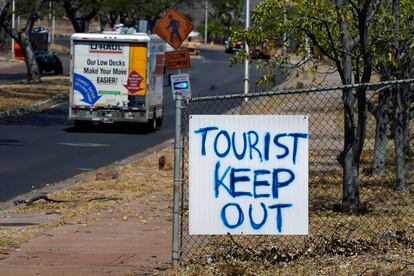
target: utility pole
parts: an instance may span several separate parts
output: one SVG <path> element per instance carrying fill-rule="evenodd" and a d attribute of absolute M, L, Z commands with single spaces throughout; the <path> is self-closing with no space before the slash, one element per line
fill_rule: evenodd
<path fill-rule="evenodd" d="M 52 31 L 51 42 L 54 43 L 55 35 L 55 10 L 53 7 L 52 22 Z"/>
<path fill-rule="evenodd" d="M 15 8 L 16 10 L 15 4 L 15 0 L 13 0 L 12 3 L 12 28 L 15 29 Z M 14 39 L 12 36 L 11 41 L 11 58 L 13 59 L 15 58 L 14 43 Z"/>
<path fill-rule="evenodd" d="M 206 44 L 208 43 L 207 39 L 208 27 L 208 0 L 205 0 L 205 22 L 204 39 L 204 43 Z"/>
<path fill-rule="evenodd" d="M 50 45 L 52 38 L 51 40 L 52 24 L 52 3 L 53 2 L 49 1 L 49 5 L 48 22 L 48 44 Z"/>
<path fill-rule="evenodd" d="M 249 92 L 249 59 L 246 57 L 245 56 L 244 63 L 244 95 L 247 95 Z M 246 18 L 245 22 L 246 22 L 245 26 L 246 30 L 248 30 L 250 26 L 250 1 L 248 0 L 246 0 Z M 246 41 L 244 45 L 246 53 L 249 54 L 249 47 Z M 245 101 L 246 103 L 248 99 L 248 98 L 246 96 Z"/>

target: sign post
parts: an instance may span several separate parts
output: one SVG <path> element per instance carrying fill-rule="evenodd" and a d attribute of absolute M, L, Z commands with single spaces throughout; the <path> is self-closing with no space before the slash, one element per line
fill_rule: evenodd
<path fill-rule="evenodd" d="M 176 105 L 175 118 L 175 132 L 174 155 L 174 172 L 173 195 L 173 216 L 172 239 L 172 263 L 173 267 L 177 267 L 180 256 L 180 241 L 179 237 L 180 235 L 180 217 L 181 195 L 181 173 L 180 169 L 181 161 L 181 135 L 182 123 L 181 119 L 182 111 L 182 97 L 180 93 L 178 93 L 175 101 Z"/>
<path fill-rule="evenodd" d="M 180 168 L 181 122 L 181 107 L 182 99 L 191 96 L 191 92 L 189 78 L 189 74 L 181 74 L 181 68 L 187 68 L 191 66 L 188 52 L 186 53 L 178 51 L 174 51 L 166 55 L 167 69 L 178 69 L 178 75 L 171 75 L 171 82 L 173 97 L 176 103 L 176 124 L 175 147 L 175 156 L 174 160 L 175 164 L 174 177 L 173 205 L 172 254 L 172 263 L 174 268 L 177 265 L 179 257 L 179 240 L 180 224 L 179 213 L 181 192 L 180 187 L 181 182 L 180 175 Z M 175 49 L 178 49 L 193 28 L 193 24 L 173 8 L 170 8 L 155 27 L 154 32 L 162 38 Z"/>

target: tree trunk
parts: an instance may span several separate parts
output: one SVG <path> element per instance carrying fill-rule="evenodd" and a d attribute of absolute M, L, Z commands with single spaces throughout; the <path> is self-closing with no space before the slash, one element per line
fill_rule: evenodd
<path fill-rule="evenodd" d="M 8 38 L 7 34 L 1 27 L 0 29 L 0 49 L 5 49 L 8 41 L 9 41 Z"/>
<path fill-rule="evenodd" d="M 357 145 L 355 124 L 354 109 L 355 98 L 352 89 L 343 89 L 343 93 L 342 97 L 344 108 L 344 146 L 343 150 L 338 158 L 338 160 L 342 166 L 343 170 L 343 181 L 342 185 L 343 191 L 342 202 L 344 211 L 350 211 L 358 209 L 360 203 L 359 200 L 359 159 L 357 155 Z M 342 81 L 344 84 L 348 84 L 352 83 L 352 76 L 351 57 L 348 53 L 351 51 L 344 52 L 342 59 Z M 345 41 L 343 45 L 349 45 Z"/>
<path fill-rule="evenodd" d="M 117 25 L 118 17 L 118 13 L 116 12 L 111 12 L 110 10 L 109 14 L 109 18 L 110 26 L 112 29 L 116 23 Z"/>
<path fill-rule="evenodd" d="M 387 129 L 389 121 L 388 114 L 388 103 L 390 94 L 388 89 L 379 92 L 379 101 L 377 109 L 375 114 L 376 122 L 375 143 L 374 147 L 373 166 L 373 176 L 383 176 L 385 173 L 385 169 L 387 153 L 387 146 L 388 140 L 387 133 Z"/>
<path fill-rule="evenodd" d="M 338 159 L 343 169 L 343 194 L 342 199 L 343 209 L 351 211 L 358 209 L 360 203 L 359 200 L 359 159 L 357 154 L 358 152 L 354 115 L 354 105 L 355 99 L 352 89 L 343 89 L 343 93 L 342 97 L 344 108 L 344 147 Z M 343 0 L 336 0 L 335 5 L 338 11 L 338 21 L 341 31 L 340 42 L 342 50 L 340 63 L 336 65 L 340 71 L 341 79 L 343 84 L 347 85 L 352 83 L 352 50 L 355 46 L 355 42 L 349 33 L 347 23 L 340 14 L 344 7 Z"/>
<path fill-rule="evenodd" d="M 342 201 L 344 210 L 355 210 L 359 207 L 360 203 L 359 198 L 359 166 L 356 164 L 353 152 L 351 150 L 347 152 L 346 151 L 343 167 L 344 174 L 343 179 L 343 196 Z"/>
<path fill-rule="evenodd" d="M 406 186 L 407 165 L 406 160 L 406 152 L 408 144 L 408 139 L 407 141 L 408 134 L 409 122 L 407 114 L 407 108 L 405 97 L 405 88 L 401 87 L 396 87 L 394 90 L 394 109 L 393 132 L 395 148 L 396 178 L 396 188 L 400 190 L 404 190 Z"/>
<path fill-rule="evenodd" d="M 104 32 L 105 30 L 106 24 L 109 22 L 108 15 L 101 15 L 99 16 L 100 28 L 100 32 Z"/>
<path fill-rule="evenodd" d="M 82 25 L 81 32 L 87 33 L 88 31 L 89 33 L 89 20 L 81 19 L 80 22 L 81 27 Z"/>
<path fill-rule="evenodd" d="M 75 31 L 76 32 L 84 33 L 89 31 L 89 23 L 97 14 L 97 9 L 94 8 L 89 11 L 84 15 L 81 14 L 82 6 L 78 6 L 74 3 L 73 2 L 68 0 L 64 0 L 63 5 L 63 7 L 72 24 Z"/>
<path fill-rule="evenodd" d="M 29 16 L 24 29 L 26 31 L 20 35 L 15 28 L 13 28 L 10 22 L 10 18 L 7 18 L 7 14 L 10 10 L 10 2 L 2 2 L 5 4 L 0 7 L 0 25 L 9 35 L 15 39 L 22 49 L 25 57 L 25 61 L 27 69 L 27 78 L 29 81 L 36 80 L 40 80 L 40 75 L 39 71 L 31 45 L 29 38 L 30 33 L 32 32 L 33 26 L 35 22 L 38 18 L 38 13 L 42 6 L 44 0 L 36 0 L 34 7 Z"/>
<path fill-rule="evenodd" d="M 27 68 L 28 76 L 28 80 L 31 81 L 40 80 L 40 72 L 37 64 L 35 59 L 34 52 L 33 52 L 29 38 L 25 35 L 24 36 L 23 34 L 21 39 L 20 44 L 23 50 L 25 57 L 25 63 Z"/>
<path fill-rule="evenodd" d="M 148 25 L 149 25 L 148 27 L 150 32 L 153 32 L 153 28 L 154 29 L 156 25 L 157 19 L 156 17 L 148 17 L 150 16 L 146 17 L 147 22 L 148 20 Z"/>
<path fill-rule="evenodd" d="M 343 169 L 343 194 L 342 201 L 344 210 L 356 210 L 359 206 L 359 158 L 357 158 L 357 143 L 355 129 L 354 114 L 353 107 L 355 100 L 352 89 L 344 89 L 343 93 L 344 113 L 344 148 L 339 158 L 341 164 Z"/>
<path fill-rule="evenodd" d="M 406 154 L 408 145 L 409 133 L 408 135 L 409 123 L 409 107 L 407 103 L 408 99 L 406 95 L 407 88 L 403 86 L 396 86 L 394 90 L 394 110 L 393 131 L 395 148 L 396 178 L 396 188 L 400 190 L 404 190 L 406 186 L 407 165 L 406 160 Z M 394 28 L 393 30 L 395 34 L 399 34 L 400 26 L 400 17 L 399 0 L 393 0 L 393 14 L 395 21 Z M 399 44 L 398 36 L 397 35 L 393 42 L 393 57 L 398 60 L 400 59 Z"/>

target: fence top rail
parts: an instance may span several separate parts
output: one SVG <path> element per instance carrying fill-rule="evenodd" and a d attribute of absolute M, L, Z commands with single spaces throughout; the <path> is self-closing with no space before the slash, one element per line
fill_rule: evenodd
<path fill-rule="evenodd" d="M 258 97 L 278 95 L 289 94 L 296 94 L 312 92 L 322 92 L 347 89 L 367 88 L 371 88 L 389 86 L 414 83 L 414 78 L 409 79 L 395 80 L 386 81 L 371 83 L 363 83 L 344 85 L 327 85 L 315 87 L 308 87 L 297 89 L 281 89 L 277 88 L 271 91 L 267 92 L 258 92 L 246 94 L 238 93 L 240 94 L 230 94 L 226 95 L 210 96 L 196 97 L 189 99 L 189 102 L 196 102 L 214 100 L 230 99 L 245 98 L 253 98 Z"/>

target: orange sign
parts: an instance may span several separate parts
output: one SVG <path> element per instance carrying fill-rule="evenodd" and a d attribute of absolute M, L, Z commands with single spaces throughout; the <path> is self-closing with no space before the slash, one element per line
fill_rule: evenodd
<path fill-rule="evenodd" d="M 169 69 L 176 69 L 187 68 L 191 67 L 190 57 L 189 52 L 189 50 L 177 50 L 179 51 L 175 51 L 165 52 L 166 68 Z"/>
<path fill-rule="evenodd" d="M 160 20 L 156 27 L 155 26 L 154 32 L 162 38 L 176 50 L 182 43 L 191 31 L 193 27 L 192 23 L 183 16 L 174 8 L 170 8 L 166 13 Z"/>

